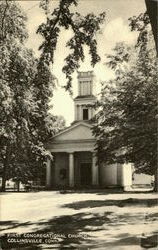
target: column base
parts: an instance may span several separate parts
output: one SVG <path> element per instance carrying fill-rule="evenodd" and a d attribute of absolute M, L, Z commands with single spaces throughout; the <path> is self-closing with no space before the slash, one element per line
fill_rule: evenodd
<path fill-rule="evenodd" d="M 127 191 L 132 191 L 132 189 L 133 191 L 132 186 L 124 186 L 123 189 L 123 191 L 127 192 L 125 191 L 129 192 Z"/>

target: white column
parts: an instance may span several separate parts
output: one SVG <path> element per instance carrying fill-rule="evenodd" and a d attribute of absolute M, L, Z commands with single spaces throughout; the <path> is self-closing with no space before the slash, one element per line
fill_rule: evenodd
<path fill-rule="evenodd" d="M 99 178 L 98 173 L 98 165 L 96 164 L 97 160 L 96 154 L 94 151 L 92 154 L 92 185 L 96 185 L 95 186 L 99 184 L 99 183 L 98 176 Z"/>
<path fill-rule="evenodd" d="M 79 82 L 78 89 L 78 93 L 80 97 L 81 94 L 81 82 Z"/>
<path fill-rule="evenodd" d="M 92 119 L 91 118 L 91 108 L 88 108 L 88 120 Z"/>
<path fill-rule="evenodd" d="M 80 105 L 79 108 L 79 120 L 83 120 L 82 109 L 82 105 Z"/>
<path fill-rule="evenodd" d="M 83 84 L 84 83 L 80 82 L 80 97 L 82 94 L 82 88 Z"/>
<path fill-rule="evenodd" d="M 79 120 L 79 105 L 77 105 L 77 120 Z"/>
<path fill-rule="evenodd" d="M 90 82 L 88 80 L 87 85 L 87 94 L 90 95 L 91 94 L 90 91 Z"/>
<path fill-rule="evenodd" d="M 71 151 L 71 153 L 69 153 L 69 185 L 70 187 L 74 187 L 74 155 Z"/>
<path fill-rule="evenodd" d="M 90 107 L 89 110 L 89 118 L 90 120 L 93 116 L 92 111 L 93 113 L 92 107 Z"/>
<path fill-rule="evenodd" d="M 94 94 L 93 91 L 93 84 L 91 80 L 90 85 L 90 94 Z"/>
<path fill-rule="evenodd" d="M 130 191 L 132 186 L 132 164 L 128 163 L 126 165 L 126 163 L 122 165 L 122 185 L 124 189 L 124 191 Z"/>
<path fill-rule="evenodd" d="M 94 108 L 92 106 L 91 111 L 91 118 L 93 118 L 94 114 Z"/>
<path fill-rule="evenodd" d="M 46 172 L 46 187 L 49 188 L 51 187 L 51 160 L 49 159 L 47 159 Z"/>
<path fill-rule="evenodd" d="M 78 120 L 78 105 L 75 105 L 75 121 Z"/>

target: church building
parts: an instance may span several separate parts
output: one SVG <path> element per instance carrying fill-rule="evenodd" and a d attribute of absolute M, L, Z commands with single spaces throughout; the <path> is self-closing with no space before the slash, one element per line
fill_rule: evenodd
<path fill-rule="evenodd" d="M 70 127 L 68 127 L 53 137 L 47 144 L 47 149 L 53 154 L 53 160 L 48 160 L 46 170 L 46 186 L 48 189 L 55 188 L 75 188 L 110 187 L 121 186 L 119 187 L 130 186 L 132 183 L 131 172 L 131 168 L 130 164 L 122 165 L 118 164 L 108 165 L 103 164 L 98 167 L 97 162 L 95 147 L 96 140 L 92 133 L 92 125 L 91 118 L 93 118 L 95 110 L 94 111 L 93 105 L 96 101 L 95 90 L 96 79 L 92 70 L 87 72 L 78 72 L 78 96 L 74 100 L 75 117 L 73 122 Z"/>

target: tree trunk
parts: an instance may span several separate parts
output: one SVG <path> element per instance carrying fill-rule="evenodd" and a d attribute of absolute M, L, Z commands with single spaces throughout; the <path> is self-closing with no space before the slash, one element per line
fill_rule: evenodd
<path fill-rule="evenodd" d="M 2 192 L 4 192 L 6 191 L 6 166 L 4 165 L 2 177 L 2 190 L 1 188 Z"/>
<path fill-rule="evenodd" d="M 152 28 L 153 33 L 155 41 L 155 42 L 157 53 L 158 56 L 158 36 L 157 21 L 157 1 L 155 0 L 145 0 L 148 14 L 150 19 L 150 21 Z"/>
<path fill-rule="evenodd" d="M 6 190 L 6 182 L 8 173 L 9 165 L 9 161 L 10 151 L 11 149 L 9 143 L 8 143 L 6 152 L 6 156 L 7 157 L 3 158 L 3 163 L 2 161 L 3 166 L 2 179 L 2 192 L 5 192 Z"/>
<path fill-rule="evenodd" d="M 20 189 L 20 181 L 18 179 L 17 184 L 17 190 L 19 193 Z"/>
<path fill-rule="evenodd" d="M 154 187 L 154 191 L 157 192 L 158 192 L 158 167 L 155 172 L 155 176 Z"/>

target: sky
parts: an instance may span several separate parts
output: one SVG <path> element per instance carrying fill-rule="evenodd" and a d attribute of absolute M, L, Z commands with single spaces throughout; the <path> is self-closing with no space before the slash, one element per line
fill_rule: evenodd
<path fill-rule="evenodd" d="M 136 40 L 137 36 L 136 32 L 131 32 L 128 23 L 128 17 L 136 16 L 146 11 L 145 0 L 78 0 L 78 6 L 72 10 L 79 12 L 84 15 L 88 13 L 92 12 L 96 15 L 102 12 L 106 11 L 106 16 L 104 24 L 102 26 L 101 31 L 97 36 L 98 50 L 101 60 L 94 68 L 91 67 L 90 62 L 90 57 L 86 48 L 85 49 L 85 61 L 80 65 L 79 71 L 84 71 L 93 70 L 95 73 L 97 81 L 97 92 L 99 95 L 100 89 L 100 82 L 110 80 L 113 76 L 113 72 L 105 66 L 106 54 L 110 53 L 117 42 L 121 42 L 123 41 L 130 45 L 134 44 Z M 74 108 L 73 99 L 77 94 L 77 73 L 73 73 L 73 97 L 70 96 L 68 92 L 67 92 L 61 87 L 66 84 L 66 80 L 64 75 L 62 72 L 62 67 L 64 64 L 64 59 L 69 52 L 65 46 L 66 42 L 71 36 L 71 31 L 63 31 L 59 38 L 57 48 L 55 52 L 55 56 L 53 68 L 53 74 L 57 77 L 58 81 L 58 85 L 51 102 L 53 105 L 52 113 L 58 115 L 62 115 L 65 119 L 68 126 L 74 119 Z M 35 33 L 39 25 L 40 24 L 45 21 L 45 16 L 43 11 L 39 7 L 39 1 L 26 0 L 22 0 L 18 1 L 21 6 L 26 13 L 28 17 L 27 25 L 29 36 L 27 43 L 26 42 L 27 47 L 32 48 L 38 57 L 40 53 L 38 49 L 43 39 Z M 51 10 L 58 5 L 58 0 L 51 0 Z"/>

